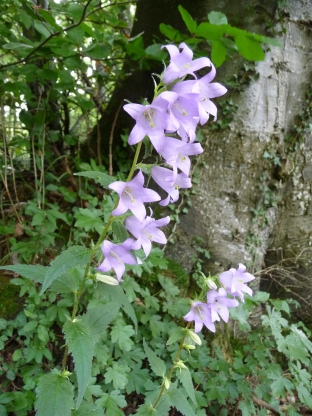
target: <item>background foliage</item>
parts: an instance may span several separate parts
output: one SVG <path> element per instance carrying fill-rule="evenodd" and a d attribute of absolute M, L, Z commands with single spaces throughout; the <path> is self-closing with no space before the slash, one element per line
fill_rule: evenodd
<path fill-rule="evenodd" d="M 198 257 L 193 275 L 189 276 L 158 248 L 154 248 L 146 262 L 129 270 L 122 286 L 114 287 L 98 282 L 93 272 L 88 277 L 77 320 L 71 320 L 72 307 L 84 277 L 81 269 L 91 258 L 89 247 L 98 237 L 114 206 L 114 198 L 106 190 L 109 181 L 117 178 L 124 180 L 129 170 L 129 150 L 121 144 L 127 141 L 126 132 L 119 143 L 113 146 L 114 124 L 108 138 L 108 154 L 101 154 L 99 139 L 87 162 L 83 156 L 85 144 L 97 128 L 99 119 L 103 117 L 115 87 L 128 76 L 124 65 L 149 69 L 166 58 L 160 47 L 163 43 L 185 41 L 193 47 L 197 56 L 211 54 L 212 61 L 219 67 L 237 53 L 251 61 L 264 59 L 263 44 L 277 44 L 273 39 L 253 34 L 231 26 L 223 14 L 210 11 L 206 21 L 198 24 L 183 7 L 178 7 L 186 28 L 182 31 L 165 24 L 159 25 L 163 38 L 145 46 L 141 36 L 130 37 L 134 10 L 132 2 L 119 1 L 41 2 L 10 0 L 1 6 L 0 107 L 2 145 L 0 154 L 1 194 L 1 254 L 3 269 L 11 271 L 10 282 L 19 292 L 18 308 L 0 319 L 1 379 L 0 414 L 37 415 L 121 415 L 125 414 L 154 415 L 177 414 L 176 410 L 187 416 L 250 414 L 266 415 L 268 409 L 275 414 L 300 415 L 305 407 L 312 408 L 311 395 L 310 356 L 312 352 L 309 329 L 301 323 L 292 323 L 290 307 L 296 307 L 293 301 L 268 300 L 269 296 L 262 292 L 232 313 L 234 331 L 232 335 L 223 327 L 214 339 L 206 334 L 201 336 L 203 345 L 197 346 L 192 338 L 186 339 L 190 351 L 183 351 L 181 358 L 188 368 L 178 368 L 156 411 L 149 406 L 157 397 L 163 376 L 168 372 L 177 351 L 177 344 L 183 336 L 183 318 L 189 308 L 188 298 L 196 293 L 203 261 L 210 258 L 198 240 Z M 226 129 L 233 114 L 233 103 L 226 99 L 221 106 L 223 113 L 213 128 Z M 262 324 L 253 329 L 247 321 L 248 316 L 263 312 Z M 111 232 L 118 242 L 125 238 L 123 229 L 115 222 Z M 65 340 L 70 354 L 66 369 L 62 368 Z"/>

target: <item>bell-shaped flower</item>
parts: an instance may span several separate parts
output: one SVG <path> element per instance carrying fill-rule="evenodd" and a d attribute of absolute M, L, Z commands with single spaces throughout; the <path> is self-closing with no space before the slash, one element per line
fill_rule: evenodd
<path fill-rule="evenodd" d="M 112 189 L 118 193 L 119 197 L 119 201 L 118 205 L 115 210 L 112 211 L 112 215 L 117 216 L 124 214 L 128 209 L 142 222 L 146 216 L 146 211 L 144 203 L 158 201 L 162 198 L 154 191 L 150 189 L 144 187 L 144 175 L 140 169 L 135 178 L 128 182 L 117 181 L 110 184 L 108 187 Z"/>
<path fill-rule="evenodd" d="M 179 125 L 175 120 L 171 118 L 167 110 L 170 104 L 171 104 L 177 99 L 177 93 L 170 91 L 163 91 L 150 105 L 130 104 L 126 104 L 123 108 L 132 118 L 136 120 L 136 124 L 130 133 L 128 142 L 131 146 L 143 140 L 145 136 L 149 137 L 153 145 L 157 151 L 163 145 L 164 137 L 164 131 L 166 130 L 172 132 L 176 131 Z"/>
<path fill-rule="evenodd" d="M 157 242 L 161 244 L 166 244 L 167 240 L 165 234 L 158 228 L 168 225 L 170 221 L 170 217 L 168 216 L 164 218 L 156 220 L 148 215 L 142 222 L 135 217 L 131 216 L 126 218 L 125 225 L 127 229 L 137 240 L 141 245 L 147 258 L 151 250 L 152 246 L 152 241 Z"/>
<path fill-rule="evenodd" d="M 232 268 L 228 271 L 224 272 L 219 275 L 219 280 L 228 292 L 230 294 L 233 296 L 239 296 L 243 302 L 244 300 L 244 292 L 252 296 L 252 289 L 248 287 L 245 283 L 247 283 L 255 279 L 255 277 L 246 271 L 246 267 L 241 263 L 238 264 L 238 269 Z"/>
<path fill-rule="evenodd" d="M 174 45 L 166 45 L 162 47 L 167 49 L 170 55 L 171 60 L 169 66 L 165 70 L 162 76 L 162 81 L 167 84 L 172 83 L 175 79 L 180 78 L 188 74 L 192 75 L 196 78 L 194 72 L 202 68 L 207 66 L 211 66 L 211 61 L 206 57 L 198 58 L 193 61 L 193 51 L 184 43 L 179 44 L 179 48 Z M 180 53 L 180 48 L 182 50 Z"/>
<path fill-rule="evenodd" d="M 171 115 L 175 118 L 178 125 L 177 132 L 178 134 L 184 142 L 194 142 L 196 138 L 196 129 L 199 119 L 199 115 L 197 101 L 196 101 L 199 95 L 194 93 L 188 93 L 190 94 L 179 95 L 172 105 L 170 107 Z"/>
<path fill-rule="evenodd" d="M 189 321 L 187 322 L 194 321 L 195 325 L 195 333 L 199 332 L 203 329 L 202 328 L 204 324 L 210 331 L 215 332 L 215 326 L 211 318 L 211 310 L 207 304 L 197 301 L 191 305 L 191 309 L 189 313 L 188 314 L 184 316 L 184 320 Z"/>
<path fill-rule="evenodd" d="M 118 281 L 120 281 L 125 271 L 125 264 L 135 265 L 137 264 L 141 264 L 140 260 L 135 258 L 131 251 L 139 248 L 137 243 L 131 238 L 118 245 L 113 243 L 105 239 L 102 246 L 102 252 L 104 256 L 104 260 L 100 266 L 96 270 L 102 272 L 106 272 L 112 269 L 115 271 Z"/>
<path fill-rule="evenodd" d="M 229 318 L 229 313 L 228 308 L 238 306 L 238 301 L 235 299 L 231 299 L 227 297 L 227 293 L 224 288 L 220 288 L 219 291 L 211 290 L 207 292 L 207 303 L 211 310 L 211 314 L 212 322 L 218 321 L 220 320 L 219 315 L 227 323 Z"/>
<path fill-rule="evenodd" d="M 158 205 L 165 206 L 171 203 L 176 202 L 179 198 L 179 189 L 182 188 L 182 189 L 191 188 L 192 185 L 189 177 L 183 173 L 175 175 L 171 170 L 158 166 L 154 166 L 151 170 L 151 175 L 155 182 L 163 189 L 168 193 L 168 197 L 161 201 Z"/>
<path fill-rule="evenodd" d="M 159 154 L 163 157 L 168 165 L 172 166 L 174 171 L 175 177 L 177 173 L 177 169 L 180 169 L 184 174 L 188 176 L 190 172 L 190 168 L 191 164 L 189 156 L 197 155 L 202 153 L 203 149 L 200 143 L 186 143 L 180 140 L 169 137 L 166 137 L 166 142 L 164 146 L 159 150 Z"/>

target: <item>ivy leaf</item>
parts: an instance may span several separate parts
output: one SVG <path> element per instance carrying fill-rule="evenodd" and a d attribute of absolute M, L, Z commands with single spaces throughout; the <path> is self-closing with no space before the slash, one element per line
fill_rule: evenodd
<path fill-rule="evenodd" d="M 247 36 L 235 36 L 234 39 L 237 46 L 239 52 L 245 59 L 253 61 L 263 61 L 264 59 L 264 53 L 261 46 L 259 42 Z"/>
<path fill-rule="evenodd" d="M 36 416 L 58 416 L 62 413 L 62 416 L 71 416 L 71 409 L 73 406 L 73 396 L 74 398 L 73 385 L 63 375 L 53 373 L 44 375 L 40 378 L 38 386 L 36 390 L 37 396 L 35 404 L 35 408 L 37 411 Z"/>
<path fill-rule="evenodd" d="M 101 333 L 105 331 L 109 323 L 114 319 L 117 314 L 119 310 L 119 306 L 112 302 L 110 302 L 105 305 L 101 305 L 94 308 L 88 310 L 86 314 L 82 318 L 82 320 L 88 328 L 91 336 L 93 336 L 96 340 L 101 334 Z"/>
<path fill-rule="evenodd" d="M 39 265 L 26 265 L 20 264 L 18 265 L 17 265 L 0 266 L 0 270 L 9 270 L 19 274 L 24 277 L 30 279 L 35 280 L 33 281 L 41 283 L 43 282 L 47 272 L 48 268 L 48 267 L 43 266 Z"/>
<path fill-rule="evenodd" d="M 160 377 L 165 377 L 166 371 L 166 366 L 163 360 L 160 359 L 148 346 L 144 338 L 143 339 L 143 344 L 146 356 L 147 356 L 150 366 L 155 375 L 159 376 Z"/>
<path fill-rule="evenodd" d="M 112 382 L 115 389 L 121 388 L 119 389 L 121 389 L 125 388 L 126 384 L 127 384 L 128 380 L 127 376 L 125 374 L 131 371 L 129 367 L 126 365 L 121 365 L 116 362 L 114 362 L 112 367 L 108 367 L 106 373 L 104 374 L 105 380 L 105 384 L 108 384 Z"/>
<path fill-rule="evenodd" d="M 54 280 L 68 270 L 75 267 L 79 265 L 84 266 L 90 261 L 92 252 L 88 249 L 84 247 L 80 246 L 73 246 L 68 249 L 62 253 L 52 261 L 51 265 L 48 269 L 41 290 L 40 295 L 42 295 L 47 288 L 51 285 Z"/>
<path fill-rule="evenodd" d="M 94 355 L 95 341 L 89 329 L 83 321 L 75 320 L 73 321 L 67 321 L 64 326 L 64 332 L 69 351 L 73 356 L 75 364 L 75 369 L 77 374 L 78 388 L 78 395 L 76 407 L 78 409 L 90 379 L 93 355 Z"/>
<path fill-rule="evenodd" d="M 168 398 L 172 406 L 174 407 L 185 416 L 196 416 L 194 412 L 188 402 L 186 398 L 181 391 L 173 387 L 168 390 L 167 395 Z"/>
<path fill-rule="evenodd" d="M 102 172 L 94 171 L 86 171 L 84 172 L 80 172 L 73 174 L 76 176 L 82 176 L 87 177 L 92 179 L 96 182 L 101 184 L 104 188 L 108 188 L 108 186 L 116 180 L 115 178 L 106 174 Z"/>
<path fill-rule="evenodd" d="M 179 4 L 178 9 L 186 26 L 190 33 L 193 34 L 195 33 L 197 26 L 196 22 L 195 22 L 190 14 L 180 5 Z"/>

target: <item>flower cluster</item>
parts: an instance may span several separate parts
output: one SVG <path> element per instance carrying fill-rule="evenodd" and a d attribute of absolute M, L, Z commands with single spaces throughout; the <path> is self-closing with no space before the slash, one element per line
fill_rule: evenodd
<path fill-rule="evenodd" d="M 244 292 L 252 296 L 252 290 L 245 284 L 255 279 L 255 277 L 246 271 L 246 267 L 239 262 L 238 269 L 232 268 L 228 271 L 224 272 L 219 275 L 218 279 L 222 286 L 218 289 L 217 285 L 213 282 L 207 282 L 211 289 L 206 293 L 207 301 L 206 303 L 198 301 L 193 302 L 190 312 L 183 318 L 189 322 L 194 320 L 196 333 L 202 330 L 204 324 L 210 331 L 215 332 L 215 322 L 220 320 L 221 317 L 223 321 L 228 322 L 229 316 L 228 308 L 236 307 L 238 304 L 236 297 L 240 298 L 243 303 L 244 301 Z M 228 297 L 229 294 L 231 298 Z"/>
<path fill-rule="evenodd" d="M 215 121 L 217 114 L 217 109 L 210 99 L 225 94 L 227 89 L 219 83 L 211 83 L 216 73 L 214 66 L 208 58 L 204 57 L 193 60 L 193 52 L 184 42 L 178 46 L 172 45 L 162 46 L 168 50 L 171 60 L 168 66 L 160 77 L 160 83 L 156 86 L 154 99 L 151 104 L 127 104 L 122 108 L 137 122 L 130 133 L 128 143 L 132 145 L 139 143 L 147 136 L 167 167 L 155 166 L 151 167 L 151 175 L 154 181 L 166 192 L 167 196 L 162 200 L 158 193 L 150 189 L 144 187 L 144 175 L 140 169 L 133 179 L 127 182 L 117 181 L 108 186 L 119 194 L 119 202 L 111 215 L 118 216 L 124 214 L 129 210 L 134 214 L 126 219 L 125 226 L 135 239 L 130 238 L 118 245 L 105 240 L 102 247 L 102 251 L 105 258 L 97 270 L 105 272 L 113 268 L 119 282 L 125 270 L 125 264 L 135 265 L 139 260 L 130 252 L 142 247 L 146 256 L 151 252 L 151 242 L 166 243 L 165 234 L 158 228 L 167 225 L 170 221 L 169 217 L 156 220 L 152 216 L 147 216 L 145 203 L 160 201 L 162 207 L 178 200 L 179 196 L 179 189 L 186 189 L 192 186 L 190 176 L 191 163 L 189 156 L 198 155 L 204 151 L 200 143 L 195 143 L 197 125 L 206 123 L 211 114 Z M 210 68 L 210 72 L 200 79 L 197 78 L 196 71 L 206 67 Z M 192 79 L 185 79 L 189 75 Z"/>

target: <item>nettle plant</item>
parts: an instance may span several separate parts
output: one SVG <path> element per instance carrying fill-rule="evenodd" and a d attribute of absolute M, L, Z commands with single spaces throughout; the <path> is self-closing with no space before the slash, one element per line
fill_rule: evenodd
<path fill-rule="evenodd" d="M 229 308 L 234 308 L 244 301 L 244 294 L 252 295 L 252 291 L 246 284 L 254 279 L 243 264 L 208 279 L 202 274 L 202 292 L 193 300 L 186 300 L 191 310 L 183 317 L 187 323 L 185 329 L 166 321 L 170 333 L 167 343 L 169 354 L 167 362 L 160 358 L 159 343 L 153 351 L 144 338 L 144 329 L 138 337 L 144 349 L 134 348 L 131 338 L 138 329 L 137 317 L 131 302 L 136 299 L 135 291 L 147 295 L 148 289 L 141 290 L 136 282 L 132 283 L 132 296 L 128 297 L 123 290 L 123 284 L 130 286 L 125 273 L 127 268 L 134 271 L 148 263 L 153 243 L 167 244 L 166 236 L 160 228 L 169 224 L 170 216 L 156 219 L 149 204 L 156 202 L 162 207 L 179 200 L 179 189 L 189 189 L 192 185 L 190 176 L 191 164 L 189 157 L 204 152 L 201 144 L 196 142 L 196 127 L 207 122 L 210 115 L 216 120 L 218 110 L 211 99 L 226 94 L 226 87 L 212 82 L 217 72 L 208 57 L 193 58 L 193 51 L 183 42 L 179 46 L 165 45 L 171 59 L 155 86 L 154 98 L 150 104 L 125 104 L 124 109 L 137 122 L 129 135 L 128 144 L 137 145 L 132 166 L 126 181 L 117 181 L 102 172 L 89 171 L 76 174 L 95 180 L 118 195 L 114 208 L 97 242 L 89 247 L 76 245 L 70 247 L 53 260 L 49 267 L 38 265 L 1 266 L 42 285 L 39 295 L 31 282 L 26 289 L 34 299 L 34 305 L 26 309 L 20 326 L 24 331 L 26 348 L 16 350 L 14 359 L 18 361 L 24 354 L 26 363 L 34 359 L 39 365 L 45 356 L 49 362 L 44 372 L 40 367 L 30 369 L 26 382 L 28 392 L 36 388 L 35 408 L 38 416 L 102 414 L 120 415 L 126 403 L 119 390 L 142 392 L 142 376 L 146 384 L 145 401 L 138 409 L 137 415 L 166 415 L 172 406 L 187 416 L 194 416 L 197 405 L 191 374 L 187 365 L 187 359 L 180 358 L 186 350 L 190 358 L 197 345 L 202 345 L 202 339 L 198 334 L 205 325 L 212 333 L 216 331 L 215 322 L 229 320 Z M 127 390 L 131 367 L 121 360 L 123 352 L 140 368 L 146 357 L 154 376 L 162 378 L 158 388 L 146 369 L 132 382 L 134 387 Z M 52 337 L 56 343 L 55 334 L 46 329 L 50 321 L 62 326 L 64 338 L 60 336 L 63 354 L 54 358 L 46 345 Z M 160 157 L 161 163 L 150 165 L 139 163 L 139 156 L 143 142 L 150 147 L 150 142 Z M 168 297 L 176 293 L 173 285 L 163 277 L 159 281 Z M 179 321 L 182 317 L 179 307 L 168 302 L 168 312 Z M 165 194 L 164 199 L 155 191 L 144 185 L 152 178 Z M 157 299 L 151 295 L 144 308 L 152 307 L 157 310 Z M 49 306 L 44 314 L 43 308 L 57 299 L 58 293 L 63 295 L 54 306 Z M 158 336 L 160 323 L 151 328 L 152 335 Z M 195 71 L 207 69 L 208 73 L 199 79 Z M 134 325 L 125 325 L 121 309 Z M 114 327 L 108 340 L 107 328 L 113 321 Z M 108 364 L 103 381 L 101 371 Z M 117 341 L 119 354 L 112 347 Z M 102 388 L 106 383 L 111 387 L 106 391 Z M 24 280 L 14 282 L 23 286 Z M 25 317 L 34 318 L 26 323 Z M 193 321 L 196 328 L 191 329 Z M 167 366 L 171 358 L 171 367 Z"/>

